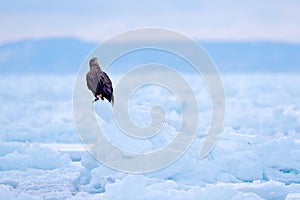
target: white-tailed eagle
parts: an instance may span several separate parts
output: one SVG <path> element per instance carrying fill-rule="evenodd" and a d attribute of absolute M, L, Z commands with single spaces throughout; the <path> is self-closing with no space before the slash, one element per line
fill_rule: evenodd
<path fill-rule="evenodd" d="M 90 70 L 86 75 L 87 86 L 89 90 L 91 90 L 96 99 L 92 101 L 94 102 L 100 99 L 104 100 L 104 98 L 106 99 L 113 104 L 114 104 L 114 100 L 112 83 L 109 77 L 105 72 L 101 70 L 98 60 L 96 57 L 92 57 L 89 62 Z"/>

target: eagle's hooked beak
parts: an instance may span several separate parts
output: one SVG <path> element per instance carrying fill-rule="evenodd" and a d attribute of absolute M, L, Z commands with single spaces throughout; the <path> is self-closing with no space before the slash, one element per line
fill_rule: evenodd
<path fill-rule="evenodd" d="M 99 64 L 98 60 L 95 60 L 95 62 L 98 66 Z"/>

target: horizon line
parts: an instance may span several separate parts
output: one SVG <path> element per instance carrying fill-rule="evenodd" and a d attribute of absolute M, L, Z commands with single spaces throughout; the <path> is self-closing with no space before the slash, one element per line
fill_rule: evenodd
<path fill-rule="evenodd" d="M 252 43 L 250 42 L 257 43 L 279 43 L 295 45 L 300 45 L 300 41 L 282 40 L 268 39 L 260 38 L 254 39 L 256 38 L 250 39 L 251 38 L 245 39 L 240 39 L 242 38 L 236 39 L 231 39 L 233 38 L 225 39 L 217 39 L 193 38 L 189 37 L 193 40 L 197 42 L 210 43 Z M 69 36 L 49 36 L 51 37 L 25 38 L 13 40 L 0 41 L 0 46 L 5 46 L 5 45 L 21 43 L 30 42 L 36 42 L 50 40 L 73 40 L 80 41 L 86 43 L 97 44 L 95 45 L 100 44 L 107 40 L 107 39 L 102 40 L 88 39 L 83 38 L 79 37 Z M 162 38 L 159 40 L 163 41 L 167 41 L 169 42 L 174 40 L 167 38 Z M 130 42 L 132 41 L 122 41 L 119 43 L 125 43 Z"/>

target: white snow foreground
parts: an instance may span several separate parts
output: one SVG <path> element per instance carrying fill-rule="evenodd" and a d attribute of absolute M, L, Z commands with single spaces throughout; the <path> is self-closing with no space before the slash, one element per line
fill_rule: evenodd
<path fill-rule="evenodd" d="M 44 88 L 36 87 L 36 77 L 21 77 L 25 89 L 21 91 L 22 101 L 15 99 L 6 100 L 15 94 L 14 77 L 1 77 L 0 82 L 1 95 L 0 102 L 3 106 L 0 115 L 0 200 L 17 199 L 21 200 L 32 199 L 131 199 L 232 199 L 236 200 L 249 199 L 299 199 L 300 195 L 300 95 L 299 91 L 300 79 L 298 75 L 268 75 L 264 74 L 242 75 L 224 75 L 227 100 L 227 115 L 222 136 L 213 151 L 204 159 L 199 159 L 199 151 L 205 136 L 205 129 L 209 121 L 209 101 L 202 97 L 207 96 L 201 88 L 197 88 L 198 100 L 203 103 L 199 106 L 200 118 L 199 132 L 191 147 L 181 158 L 172 165 L 152 173 L 137 175 L 128 174 L 116 171 L 104 166 L 98 162 L 80 146 L 77 135 L 72 124 L 72 106 L 71 99 L 72 87 L 68 88 L 62 87 L 73 81 L 72 77 L 40 77 L 41 80 L 50 82 Z M 97 104 L 95 109 L 99 116 L 99 122 L 111 142 L 121 148 L 142 153 L 161 148 L 173 140 L 180 117 L 180 112 L 174 108 L 178 103 L 171 104 L 169 100 L 159 99 L 160 94 L 156 94 L 156 102 L 144 103 L 139 103 L 133 99 L 131 103 L 131 116 L 137 124 L 143 126 L 150 122 L 146 114 L 153 103 L 161 103 L 166 106 L 167 122 L 165 128 L 159 136 L 142 142 L 136 141 L 121 135 L 109 121 L 109 113 L 101 113 L 103 104 Z M 197 85 L 197 79 L 192 79 L 192 83 Z M 138 92 L 135 97 L 140 98 Z"/>
<path fill-rule="evenodd" d="M 293 199 L 300 190 L 300 176 L 298 171 L 299 161 L 300 144 L 288 138 L 273 139 L 246 135 L 232 134 L 226 129 L 224 135 L 212 153 L 205 159 L 199 160 L 195 151 L 191 150 L 174 164 L 162 170 L 148 174 L 140 175 L 127 174 L 115 171 L 102 165 L 87 152 L 82 152 L 81 162 L 72 162 L 71 149 L 55 150 L 57 146 L 50 148 L 46 145 L 1 142 L 0 173 L 0 196 L 4 199 L 122 199 L 175 199 L 223 199 L 286 199 Z M 271 145 L 278 146 L 271 151 L 267 151 Z"/>

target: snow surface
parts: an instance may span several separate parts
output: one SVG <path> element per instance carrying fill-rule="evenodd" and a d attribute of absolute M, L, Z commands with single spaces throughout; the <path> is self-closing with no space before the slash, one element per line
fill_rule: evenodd
<path fill-rule="evenodd" d="M 102 165 L 80 146 L 80 141 L 75 129 L 72 113 L 72 93 L 75 76 L 0 76 L 0 101 L 1 105 L 0 120 L 0 199 L 131 199 L 232 199 L 236 200 L 249 199 L 300 199 L 300 89 L 300 75 L 294 74 L 225 74 L 223 78 L 226 91 L 226 118 L 222 136 L 213 151 L 204 159 L 199 159 L 199 151 L 205 137 L 206 128 L 210 121 L 211 111 L 209 96 L 202 81 L 192 76 L 187 76 L 197 95 L 200 115 L 198 134 L 191 147 L 184 155 L 172 165 L 155 172 L 136 175 L 116 171 Z M 139 141 L 120 134 L 110 118 L 108 104 L 100 101 L 95 107 L 99 122 L 109 140 L 115 145 L 130 151 L 142 152 L 159 149 L 171 142 L 178 127 L 181 113 L 175 98 L 168 94 L 168 99 L 161 97 L 160 93 L 165 93 L 164 89 L 156 89 L 151 95 L 157 97 L 153 101 L 150 95 L 143 96 L 138 91 L 130 102 L 130 116 L 140 127 L 149 124 L 149 110 L 153 104 L 162 104 L 167 114 L 166 126 L 160 134 L 149 140 Z M 147 91 L 152 88 L 143 88 Z"/>

